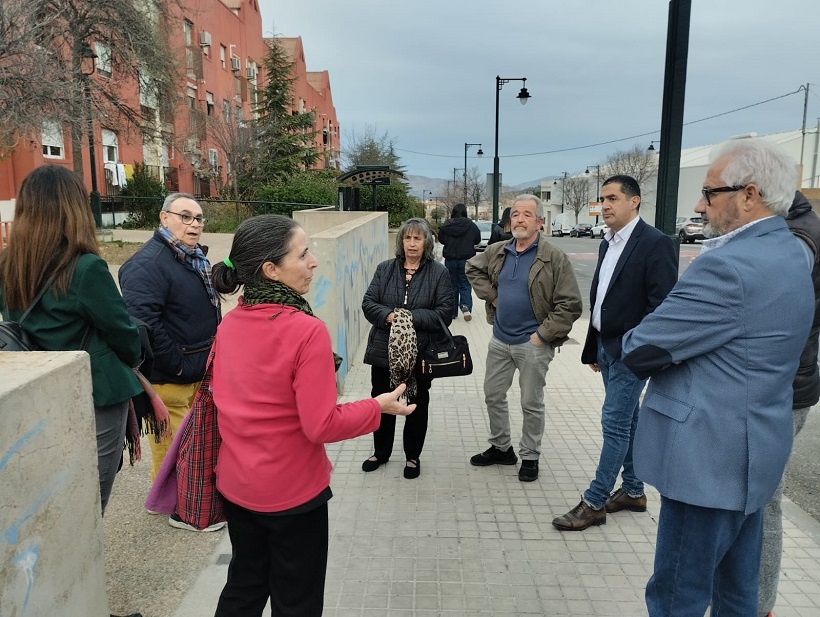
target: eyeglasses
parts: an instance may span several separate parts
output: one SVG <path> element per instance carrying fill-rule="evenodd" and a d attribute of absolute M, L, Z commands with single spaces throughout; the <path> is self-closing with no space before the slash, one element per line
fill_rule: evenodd
<path fill-rule="evenodd" d="M 196 221 L 199 225 L 204 226 L 207 219 L 200 215 L 195 216 L 188 214 L 179 213 L 168 210 L 167 213 L 172 214 L 179 216 L 183 224 L 189 225 Z"/>
<path fill-rule="evenodd" d="M 746 188 L 749 184 L 739 185 L 727 186 L 712 188 L 705 188 L 701 191 L 704 198 L 708 206 L 712 206 L 710 200 L 712 194 L 721 193 L 736 192 Z"/>

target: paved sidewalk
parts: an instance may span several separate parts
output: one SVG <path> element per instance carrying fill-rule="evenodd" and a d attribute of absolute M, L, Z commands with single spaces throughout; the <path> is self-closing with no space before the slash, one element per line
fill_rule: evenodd
<path fill-rule="evenodd" d="M 603 390 L 600 377 L 579 363 L 587 323 L 579 320 L 572 333 L 572 339 L 554 358 L 546 381 L 547 419 L 539 479 L 531 484 L 518 482 L 516 466 L 471 467 L 468 457 L 487 448 L 488 424 L 483 402 L 482 383 L 487 342 L 492 331 L 483 318 L 483 302 L 477 301 L 473 320 L 466 324 L 460 317 L 451 330 L 469 337 L 476 370 L 471 377 L 436 380 L 431 391 L 430 422 L 419 480 L 404 480 L 399 436 L 391 461 L 375 472 L 364 474 L 359 465 L 373 452 L 370 435 L 326 447 L 334 466 L 330 512 L 331 539 L 324 614 L 333 617 L 363 616 L 468 617 L 646 615 L 643 593 L 652 568 L 659 497 L 650 487 L 648 512 L 608 515 L 607 524 L 580 532 L 560 532 L 551 527 L 551 519 L 575 506 L 594 473 L 601 443 L 600 412 Z M 785 549 L 776 617 L 818 617 L 820 609 L 820 525 L 786 499 L 784 523 Z M 200 576 L 187 593 L 173 617 L 198 617 L 212 615 L 226 575 L 231 549 L 226 533 Z M 369 395 L 369 367 L 361 363 L 362 348 L 348 375 L 346 401 Z M 514 444 L 520 436 L 521 415 L 516 383 L 510 396 Z"/>

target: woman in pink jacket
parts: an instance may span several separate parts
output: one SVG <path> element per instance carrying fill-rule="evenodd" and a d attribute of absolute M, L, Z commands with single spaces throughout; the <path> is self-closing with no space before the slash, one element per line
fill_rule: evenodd
<path fill-rule="evenodd" d="M 329 485 L 331 466 L 323 445 L 369 433 L 378 428 L 381 414 L 407 415 L 416 407 L 399 400 L 405 385 L 379 397 L 338 405 L 334 371 L 342 360 L 333 354 L 327 328 L 313 313 L 303 295 L 308 292 L 317 261 L 310 252 L 306 233 L 294 220 L 276 215 L 263 215 L 244 221 L 236 231 L 229 258 L 213 267 L 214 286 L 219 293 L 232 293 L 245 286 L 238 307 L 226 315 L 216 332 L 212 385 L 222 443 L 216 469 L 218 490 L 223 495 L 233 555 L 216 612 L 216 617 L 260 615 L 270 597 L 273 615 L 307 617 L 322 614 L 328 543 L 328 501 L 332 495 Z"/>

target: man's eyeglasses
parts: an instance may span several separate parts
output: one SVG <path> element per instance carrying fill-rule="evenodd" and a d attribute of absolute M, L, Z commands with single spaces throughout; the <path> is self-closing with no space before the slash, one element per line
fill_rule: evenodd
<path fill-rule="evenodd" d="M 745 184 L 743 185 L 739 185 L 727 186 L 712 188 L 705 188 L 701 191 L 704 198 L 708 206 L 712 206 L 710 200 L 712 194 L 718 193 L 735 192 L 742 190 L 749 185 Z"/>
<path fill-rule="evenodd" d="M 189 225 L 196 221 L 202 226 L 204 226 L 207 220 L 201 215 L 194 216 L 189 214 L 178 213 L 168 210 L 167 213 L 172 214 L 179 216 L 183 224 Z"/>

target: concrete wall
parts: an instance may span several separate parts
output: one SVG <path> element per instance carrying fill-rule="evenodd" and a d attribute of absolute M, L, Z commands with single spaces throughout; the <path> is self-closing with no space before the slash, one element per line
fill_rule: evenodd
<path fill-rule="evenodd" d="M 294 218 L 306 231 L 310 241 L 311 249 L 319 263 L 307 298 L 316 315 L 325 322 L 329 330 L 334 351 L 340 355 L 344 361 L 337 374 L 337 384 L 340 392 L 344 392 L 344 382 L 350 367 L 350 359 L 355 356 L 360 344 L 364 344 L 370 327 L 361 310 L 362 299 L 378 264 L 389 258 L 388 243 L 388 215 L 383 212 L 340 212 L 321 210 L 294 211 Z M 370 393 L 361 393 L 364 397 Z"/>
<path fill-rule="evenodd" d="M 108 615 L 94 421 L 89 359 L 85 352 L 0 352 L 0 536 L 0 617 L 35 617 L 54 615 L 104 617 Z"/>

